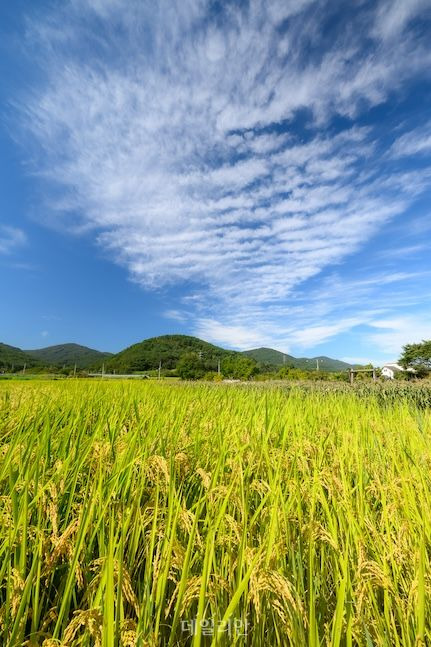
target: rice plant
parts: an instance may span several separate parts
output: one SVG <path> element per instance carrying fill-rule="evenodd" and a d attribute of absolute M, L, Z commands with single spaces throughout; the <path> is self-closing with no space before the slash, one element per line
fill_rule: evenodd
<path fill-rule="evenodd" d="M 374 391 L 289 388 L 222 385 L 71 381 L 53 382 L 5 382 L 0 384 L 0 644 L 10 646 L 172 646 L 232 645 L 312 647 L 348 645 L 414 647 L 431 644 L 430 612 L 431 480 L 431 410 L 402 390 L 386 399 Z"/>

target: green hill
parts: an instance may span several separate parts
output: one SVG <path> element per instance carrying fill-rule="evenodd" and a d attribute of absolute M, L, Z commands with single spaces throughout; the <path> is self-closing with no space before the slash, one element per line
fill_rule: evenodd
<path fill-rule="evenodd" d="M 158 369 L 160 361 L 163 369 L 175 369 L 180 357 L 186 353 L 193 352 L 201 357 L 204 367 L 208 370 L 215 370 L 219 359 L 244 355 L 256 360 L 263 371 L 280 368 L 284 366 L 316 371 L 318 360 L 319 370 L 332 372 L 345 371 L 350 365 L 344 362 L 323 356 L 316 358 L 297 358 L 270 348 L 256 348 L 241 353 L 224 349 L 192 336 L 175 334 L 150 338 L 129 347 L 114 355 L 72 343 L 25 351 L 5 344 L 0 344 L 0 368 L 22 368 L 24 364 L 28 367 L 72 367 L 76 364 L 78 369 L 100 369 L 104 363 L 106 372 L 128 373 Z"/>
<path fill-rule="evenodd" d="M 114 371 L 124 373 L 158 369 L 160 361 L 163 369 L 174 369 L 182 355 L 189 352 L 193 352 L 201 355 L 203 361 L 212 369 L 216 368 L 217 360 L 229 356 L 240 355 L 235 351 L 230 351 L 214 345 L 195 337 L 183 335 L 165 335 L 148 339 L 133 345 L 113 356 L 105 363 L 105 367 L 108 372 Z M 318 359 L 319 365 L 319 370 L 333 372 L 343 371 L 350 367 L 348 363 L 322 356 L 317 358 L 297 358 L 269 348 L 258 348 L 240 353 L 258 361 L 261 366 L 265 366 L 278 368 L 284 366 L 312 370 L 316 369 Z"/>
<path fill-rule="evenodd" d="M 16 347 L 0 343 L 0 368 L 5 369 L 19 368 L 28 367 L 39 366 L 39 360 Z"/>
<path fill-rule="evenodd" d="M 311 358 L 296 358 L 292 356 L 273 349 L 263 347 L 244 351 L 244 354 L 253 358 L 261 364 L 270 365 L 276 367 L 280 367 L 284 366 L 298 368 L 308 370 L 315 370 L 318 362 L 319 370 L 331 372 L 337 372 L 347 370 L 351 365 L 341 361 L 322 356 Z"/>
<path fill-rule="evenodd" d="M 76 364 L 77 368 L 84 369 L 100 365 L 111 357 L 113 353 L 107 353 L 95 350 L 87 347 L 72 343 L 57 345 L 39 349 L 23 351 L 44 365 L 63 367 L 61 366 L 72 367 Z"/>
<path fill-rule="evenodd" d="M 333 359 L 325 356 L 319 356 L 312 358 L 297 358 L 296 360 L 298 368 L 302 368 L 310 370 L 313 370 L 317 368 L 317 364 L 318 362 L 319 370 L 330 372 L 339 372 L 344 371 L 350 368 L 353 368 L 359 365 L 354 365 L 344 362 L 340 360 Z"/>
<path fill-rule="evenodd" d="M 243 351 L 243 354 L 253 358 L 261 364 L 271 365 L 275 367 L 288 366 L 295 366 L 296 358 L 292 356 L 270 348 L 262 347 L 260 348 Z"/>
<path fill-rule="evenodd" d="M 164 369 L 174 369 L 180 357 L 186 353 L 193 352 L 201 355 L 203 361 L 208 364 L 215 363 L 219 359 L 236 353 L 216 346 L 195 337 L 183 335 L 166 335 L 147 339 L 129 347 L 110 358 L 106 364 L 106 370 L 126 373 L 136 371 L 144 371 L 158 368 L 160 361 Z"/>

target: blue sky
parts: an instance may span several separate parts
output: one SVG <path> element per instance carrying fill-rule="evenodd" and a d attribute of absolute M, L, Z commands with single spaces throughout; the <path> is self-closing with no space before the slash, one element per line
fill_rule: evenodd
<path fill-rule="evenodd" d="M 265 345 L 299 356 L 326 355 L 351 360 L 380 362 L 398 357 L 403 344 L 431 337 L 431 190 L 431 8 L 428 0 L 332 1 L 317 0 L 183 1 L 107 0 L 17 1 L 0 7 L 0 341 L 25 348 L 74 341 L 112 352 L 149 336 L 174 332 L 193 334 L 220 345 L 242 349 Z"/>

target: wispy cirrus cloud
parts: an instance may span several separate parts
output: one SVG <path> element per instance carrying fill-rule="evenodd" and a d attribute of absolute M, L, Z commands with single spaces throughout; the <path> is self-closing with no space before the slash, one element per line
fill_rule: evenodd
<path fill-rule="evenodd" d="M 381 2 L 377 11 L 377 15 L 374 27 L 374 33 L 379 37 L 385 40 L 396 38 L 403 30 L 408 23 L 415 19 L 421 19 L 426 11 L 429 15 L 430 6 L 428 0 L 387 0 Z"/>
<path fill-rule="evenodd" d="M 430 121 L 411 131 L 405 133 L 396 139 L 389 152 L 394 157 L 414 156 L 418 155 L 422 156 L 431 154 L 431 121 Z"/>
<path fill-rule="evenodd" d="M 377 364 L 398 355 L 403 345 L 412 341 L 420 341 L 420 335 L 429 338 L 431 318 L 426 306 L 431 300 L 431 290 L 429 286 L 430 271 L 403 272 L 386 269 L 366 273 L 366 277 L 352 279 L 335 272 L 322 280 L 313 288 L 293 291 L 288 303 L 273 304 L 270 309 L 264 309 L 258 305 L 243 308 L 235 313 L 220 317 L 215 307 L 211 318 L 206 315 L 207 307 L 203 307 L 204 313 L 196 322 L 195 312 L 182 314 L 195 322 L 195 333 L 216 343 L 224 343 L 234 347 L 245 349 L 255 346 L 271 346 L 283 351 L 301 353 L 311 348 L 318 354 L 318 346 L 342 335 L 349 334 L 349 344 L 354 351 L 363 350 Z M 384 326 L 378 322 L 391 323 Z"/>
<path fill-rule="evenodd" d="M 0 254 L 9 254 L 21 247 L 27 243 L 27 237 L 24 231 L 18 228 L 5 225 L 0 225 Z"/>
<path fill-rule="evenodd" d="M 21 108 L 22 122 L 39 146 L 38 175 L 62 191 L 51 193 L 49 217 L 67 227 L 84 229 L 147 290 L 167 285 L 191 285 L 184 307 L 195 331 L 211 339 L 233 345 L 271 343 L 307 346 L 321 342 L 368 319 L 354 313 L 340 318 L 335 307 L 322 323 L 318 311 L 304 317 L 296 307 L 304 284 L 359 250 L 385 225 L 404 212 L 426 188 L 431 171 L 394 169 L 388 162 L 389 151 L 405 154 L 410 147 L 403 132 L 394 144 L 383 144 L 376 127 L 354 125 L 362 111 L 381 104 L 413 78 L 427 77 L 431 58 L 425 37 L 412 32 L 415 18 L 426 8 L 423 2 L 378 3 L 373 10 L 355 11 L 338 30 L 325 22 L 335 10 L 330 2 L 307 0 L 292 2 L 253 0 L 243 5 L 232 3 L 215 12 L 204 0 L 153 3 L 133 1 L 129 3 L 82 0 L 29 23 L 28 36 L 47 74 Z M 398 36 L 396 58 L 391 39 Z M 342 118 L 341 125 L 333 126 L 333 118 Z M 175 309 L 174 319 L 185 316 Z"/>
<path fill-rule="evenodd" d="M 384 351 L 388 356 L 392 354 L 394 358 L 398 357 L 402 346 L 408 343 L 419 343 L 424 339 L 429 339 L 431 328 L 431 316 L 425 313 L 422 317 L 417 317 L 406 315 L 396 317 L 392 319 L 377 319 L 371 323 L 371 328 L 375 330 L 369 336 L 370 343 L 377 346 Z"/>

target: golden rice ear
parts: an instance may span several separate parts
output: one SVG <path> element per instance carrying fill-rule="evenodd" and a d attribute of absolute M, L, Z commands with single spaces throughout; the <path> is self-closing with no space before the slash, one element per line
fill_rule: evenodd
<path fill-rule="evenodd" d="M 95 647 L 101 647 L 102 642 L 103 622 L 103 616 L 99 609 L 89 609 L 87 610 L 78 610 L 74 612 L 74 616 L 73 618 L 66 628 L 63 635 L 62 644 L 66 647 L 73 645 L 76 635 L 80 632 L 81 628 L 89 634 L 94 641 Z"/>
<path fill-rule="evenodd" d="M 201 480 L 203 487 L 207 490 L 209 489 L 211 481 L 211 474 L 207 472 L 201 468 L 197 468 L 196 472 L 199 476 Z"/>
<path fill-rule="evenodd" d="M 166 458 L 160 455 L 153 455 L 147 459 L 146 464 L 146 472 L 149 479 L 154 482 L 168 486 L 170 479 L 170 473 L 168 464 Z"/>
<path fill-rule="evenodd" d="M 201 576 L 193 576 L 188 579 L 185 594 L 182 600 L 181 609 L 181 616 L 184 616 L 191 605 L 193 601 L 198 599 L 202 580 Z"/>
<path fill-rule="evenodd" d="M 122 590 L 124 597 L 134 610 L 137 616 L 139 616 L 139 602 L 132 585 L 132 581 L 131 576 L 124 563 L 121 568 L 122 582 Z M 117 576 L 119 573 L 119 566 L 116 570 Z"/>
<path fill-rule="evenodd" d="M 136 647 L 141 644 L 145 647 L 147 643 L 140 640 L 138 641 L 137 625 L 136 622 L 130 619 L 126 619 L 121 625 L 120 643 L 120 647 Z"/>
<path fill-rule="evenodd" d="M 190 470 L 190 457 L 184 452 L 180 452 L 176 454 L 174 459 L 175 467 L 180 477 L 183 478 Z"/>
<path fill-rule="evenodd" d="M 10 605 L 11 609 L 12 617 L 15 617 L 22 599 L 22 595 L 25 587 L 25 582 L 17 568 L 13 568 L 11 571 L 12 593 L 10 601 Z"/>

